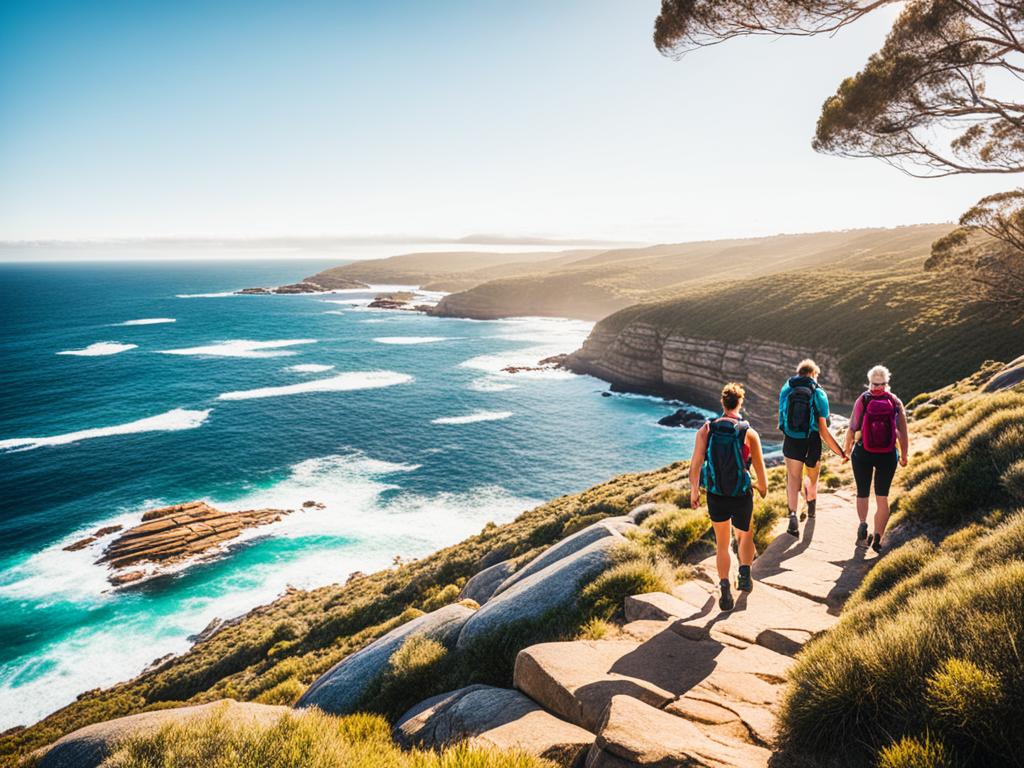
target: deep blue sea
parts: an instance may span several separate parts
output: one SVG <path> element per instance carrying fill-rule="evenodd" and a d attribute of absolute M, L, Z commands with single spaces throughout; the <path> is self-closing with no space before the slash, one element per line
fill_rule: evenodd
<path fill-rule="evenodd" d="M 298 296 L 238 296 L 225 293 L 242 287 L 291 283 L 328 265 L 308 261 L 0 264 L 0 648 L 0 729 L 33 722 L 85 691 L 132 677 L 158 656 L 187 649 L 188 638 L 216 617 L 228 618 L 273 599 L 290 585 L 306 588 L 341 581 L 350 573 L 388 567 L 395 556 L 419 557 L 550 498 L 583 489 L 618 473 L 654 468 L 690 455 L 693 432 L 655 424 L 675 406 L 649 397 L 603 396 L 604 382 L 563 372 L 502 374 L 505 364 L 524 364 L 580 346 L 591 324 L 569 320 L 528 318 L 481 322 L 365 308 L 374 291 Z M 197 499 L 231 510 L 262 507 L 297 508 L 310 499 L 327 507 L 298 511 L 275 525 L 255 529 L 217 557 L 133 588 L 111 591 L 105 566 L 94 564 L 108 538 L 75 553 L 62 548 L 107 524 L 135 525 L 147 508 Z"/>

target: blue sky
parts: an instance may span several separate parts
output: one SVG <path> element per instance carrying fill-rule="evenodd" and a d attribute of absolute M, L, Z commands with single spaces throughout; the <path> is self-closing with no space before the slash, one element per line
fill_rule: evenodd
<path fill-rule="evenodd" d="M 602 238 L 653 242 L 952 220 L 979 197 L 1002 186 L 993 178 L 911 179 L 878 162 L 817 156 L 809 144 L 820 103 L 881 44 L 893 12 L 863 21 L 835 38 L 736 41 L 673 61 L 659 55 L 650 41 L 658 0 L 518 0 L 267 2 L 65 2 L 0 0 L 0 239 L 325 235 L 406 235 L 456 237 L 472 233 Z"/>

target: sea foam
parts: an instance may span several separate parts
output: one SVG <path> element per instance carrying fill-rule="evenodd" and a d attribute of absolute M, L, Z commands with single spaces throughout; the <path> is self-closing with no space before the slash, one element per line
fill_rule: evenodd
<path fill-rule="evenodd" d="M 283 371 L 298 373 L 318 373 L 333 369 L 336 366 L 327 364 L 298 364 L 284 368 Z"/>
<path fill-rule="evenodd" d="M 171 323 L 177 322 L 175 318 L 144 318 L 142 319 L 130 320 L 116 325 L 123 326 L 140 326 Z"/>
<path fill-rule="evenodd" d="M 295 395 L 322 392 L 335 392 L 388 387 L 413 381 L 413 377 L 407 374 L 388 371 L 370 371 L 368 372 L 347 372 L 328 378 L 320 379 L 289 385 L 228 392 L 219 395 L 218 400 L 241 400 Z"/>
<path fill-rule="evenodd" d="M 61 351 L 56 354 L 60 355 L 87 356 L 104 356 L 116 354 L 132 349 L 137 348 L 138 345 L 107 341 L 94 343 L 82 349 Z"/>
<path fill-rule="evenodd" d="M 457 425 L 466 424 L 484 421 L 503 420 L 512 416 L 514 412 L 508 411 L 491 411 L 479 410 L 466 415 L 449 417 L 443 417 L 432 420 L 431 424 L 448 425 Z"/>
<path fill-rule="evenodd" d="M 119 425 L 81 430 L 64 434 L 45 437 L 16 438 L 0 440 L 0 450 L 27 450 L 47 446 L 63 445 L 94 438 L 159 431 L 176 431 L 200 427 L 207 419 L 212 410 L 188 410 L 179 408 L 158 415 Z"/>
<path fill-rule="evenodd" d="M 377 343 L 392 345 L 410 345 L 434 343 L 450 340 L 450 337 L 418 336 L 397 336 L 393 337 L 377 337 L 372 340 Z"/>
<path fill-rule="evenodd" d="M 295 355 L 295 351 L 282 349 L 286 347 L 316 343 L 317 339 L 287 339 L 285 340 L 259 341 L 245 340 L 229 340 L 212 344 L 193 347 L 165 350 L 161 350 L 162 354 L 193 356 L 228 357 L 241 358 L 268 358 Z"/>

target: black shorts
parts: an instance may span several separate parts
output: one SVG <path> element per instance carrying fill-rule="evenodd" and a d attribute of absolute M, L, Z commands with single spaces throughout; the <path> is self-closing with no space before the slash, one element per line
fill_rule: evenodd
<path fill-rule="evenodd" d="M 851 453 L 851 462 L 857 489 L 857 498 L 868 498 L 872 482 L 872 475 L 874 475 L 874 491 L 876 496 L 887 497 L 898 463 L 898 454 L 895 449 L 886 453 L 874 453 L 866 451 L 859 442 Z"/>
<path fill-rule="evenodd" d="M 749 531 L 753 510 L 753 493 L 749 490 L 745 495 L 736 497 L 707 493 L 707 502 L 709 514 L 712 521 L 719 523 L 731 520 L 734 527 L 744 532 Z"/>
<path fill-rule="evenodd" d="M 820 435 L 817 431 L 812 431 L 809 437 L 804 439 L 796 438 L 785 435 L 783 446 L 783 454 L 786 458 L 801 461 L 811 468 L 815 467 L 819 463 L 822 452 L 822 441 Z"/>

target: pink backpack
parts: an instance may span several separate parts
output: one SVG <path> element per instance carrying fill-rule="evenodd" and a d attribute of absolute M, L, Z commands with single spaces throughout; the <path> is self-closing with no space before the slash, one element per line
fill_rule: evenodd
<path fill-rule="evenodd" d="M 868 391 L 862 396 L 864 407 L 861 423 L 861 439 L 863 448 L 867 451 L 873 453 L 889 453 L 895 449 L 897 441 L 897 417 L 899 411 L 896 398 L 890 393 L 886 392 L 873 397 Z"/>

